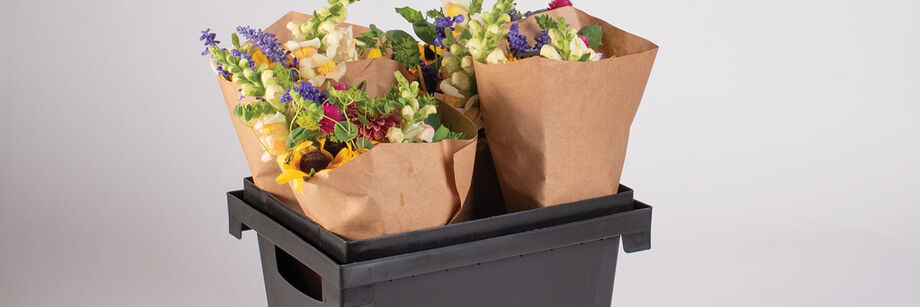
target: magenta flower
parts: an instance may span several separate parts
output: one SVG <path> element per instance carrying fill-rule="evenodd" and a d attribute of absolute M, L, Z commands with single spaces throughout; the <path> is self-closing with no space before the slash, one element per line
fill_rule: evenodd
<path fill-rule="evenodd" d="M 326 103 L 322 105 L 323 110 L 324 114 L 324 118 L 320 122 L 321 130 L 325 133 L 330 133 L 334 131 L 334 127 L 337 122 L 344 120 L 344 114 L 334 105 Z"/>
<path fill-rule="evenodd" d="M 334 89 L 337 90 L 341 91 L 348 90 L 349 88 L 348 84 L 340 83 L 333 86 Z"/>
<path fill-rule="evenodd" d="M 590 47 L 591 45 L 588 40 L 585 36 L 579 35 L 578 37 L 586 44 L 584 45 Z"/>
<path fill-rule="evenodd" d="M 572 6 L 572 5 L 571 1 L 567 0 L 553 0 L 553 1 L 549 3 L 549 9 L 555 9 L 567 6 Z"/>

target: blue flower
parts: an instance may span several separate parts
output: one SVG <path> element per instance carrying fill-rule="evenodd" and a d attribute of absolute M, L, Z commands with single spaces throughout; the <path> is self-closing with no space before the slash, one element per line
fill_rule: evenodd
<path fill-rule="evenodd" d="M 209 52 L 208 48 L 212 46 L 216 46 L 221 42 L 216 39 L 216 34 L 209 31 L 211 31 L 210 27 L 205 30 L 201 31 L 202 35 L 200 36 L 199 40 L 204 42 L 205 49 L 202 53 L 202 55 L 207 55 Z"/>
<path fill-rule="evenodd" d="M 278 63 L 282 63 L 288 67 L 292 67 L 291 62 L 286 60 L 289 58 L 290 52 L 282 48 L 282 43 L 276 39 L 274 34 L 264 32 L 260 29 L 253 29 L 249 27 L 243 27 L 241 26 L 237 28 L 237 32 L 246 39 L 250 41 L 268 58 L 273 62 Z"/>
<path fill-rule="evenodd" d="M 511 21 L 516 21 L 522 19 L 520 12 L 516 9 L 516 3 L 513 3 L 513 7 L 511 11 L 508 12 L 508 14 L 511 18 Z"/>
<path fill-rule="evenodd" d="M 318 89 L 308 82 L 302 82 L 301 84 L 295 85 L 281 96 L 280 101 L 286 103 L 293 101 L 293 98 L 291 94 L 292 91 L 296 92 L 302 99 L 307 100 L 313 101 L 318 103 L 322 103 L 326 101 L 327 97 L 325 93 Z"/>
<path fill-rule="evenodd" d="M 443 41 L 446 37 L 446 29 L 455 30 L 455 24 L 464 22 L 464 15 L 458 15 L 452 18 L 448 16 L 436 18 L 435 21 L 435 32 L 434 45 L 438 47 L 443 47 Z"/>
<path fill-rule="evenodd" d="M 535 39 L 536 45 L 535 43 L 534 47 L 536 50 L 540 50 L 543 46 L 550 43 L 550 37 L 548 33 L 548 30 L 543 30 Z"/>
<path fill-rule="evenodd" d="M 541 31 L 539 35 L 535 37 L 535 44 L 532 46 L 528 44 L 527 37 L 519 32 L 519 24 L 512 24 L 507 36 L 510 51 L 517 57 L 528 56 L 529 53 L 539 52 L 543 46 L 550 43 L 550 38 L 547 30 Z"/>

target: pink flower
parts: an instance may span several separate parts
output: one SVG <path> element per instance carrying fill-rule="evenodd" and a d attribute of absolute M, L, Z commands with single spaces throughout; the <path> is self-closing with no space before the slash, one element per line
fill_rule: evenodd
<path fill-rule="evenodd" d="M 549 9 L 555 9 L 567 6 L 572 6 L 572 5 L 571 1 L 567 0 L 553 0 L 553 1 L 549 3 Z"/>
<path fill-rule="evenodd" d="M 333 86 L 334 89 L 337 90 L 343 91 L 344 90 L 348 90 L 349 88 L 348 84 L 340 83 Z"/>
<path fill-rule="evenodd" d="M 322 106 L 324 114 L 324 118 L 320 122 L 321 130 L 326 133 L 330 133 L 334 131 L 334 127 L 336 123 L 343 120 L 344 116 L 342 112 L 335 106 L 331 104 L 323 104 Z"/>
<path fill-rule="evenodd" d="M 590 47 L 591 45 L 588 40 L 585 36 L 579 35 L 578 37 L 586 44 L 584 45 Z"/>

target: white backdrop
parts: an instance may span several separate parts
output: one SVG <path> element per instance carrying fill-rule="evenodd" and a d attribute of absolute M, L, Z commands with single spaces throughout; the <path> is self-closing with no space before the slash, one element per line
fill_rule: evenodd
<path fill-rule="evenodd" d="M 576 6 L 662 46 L 633 129 L 623 182 L 636 189 L 637 197 L 654 205 L 653 250 L 619 257 L 614 306 L 920 306 L 920 225 L 920 173 L 918 133 L 920 66 L 920 3 L 908 0 L 856 1 L 597 1 L 575 0 Z M 289 10 L 308 11 L 325 1 L 36 1 L 5 3 L 0 14 L 5 43 L 0 49 L 0 83 L 3 89 L 0 117 L 0 306 L 265 306 L 257 244 L 251 232 L 238 242 L 227 233 L 225 191 L 240 188 L 247 169 L 217 87 L 197 39 L 201 28 L 212 27 L 224 40 L 237 25 L 266 26 Z M 364 1 L 351 9 L 350 22 L 409 29 L 391 8 L 407 4 L 417 8 L 436 8 L 438 1 Z M 520 1 L 521 8 L 540 8 L 548 1 Z"/>

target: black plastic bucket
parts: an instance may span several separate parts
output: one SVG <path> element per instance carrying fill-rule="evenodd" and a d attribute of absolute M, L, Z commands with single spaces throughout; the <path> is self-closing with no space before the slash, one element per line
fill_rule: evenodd
<path fill-rule="evenodd" d="M 269 307 L 350 306 L 529 306 L 610 306 L 619 241 L 622 236 L 625 252 L 650 249 L 651 206 L 633 201 L 631 190 L 624 187 L 619 194 L 587 201 L 502 215 L 402 234 L 360 241 L 346 241 L 287 208 L 268 194 L 259 190 L 247 181 L 246 190 L 228 193 L 230 233 L 239 238 L 243 230 L 254 229 L 258 234 Z"/>

